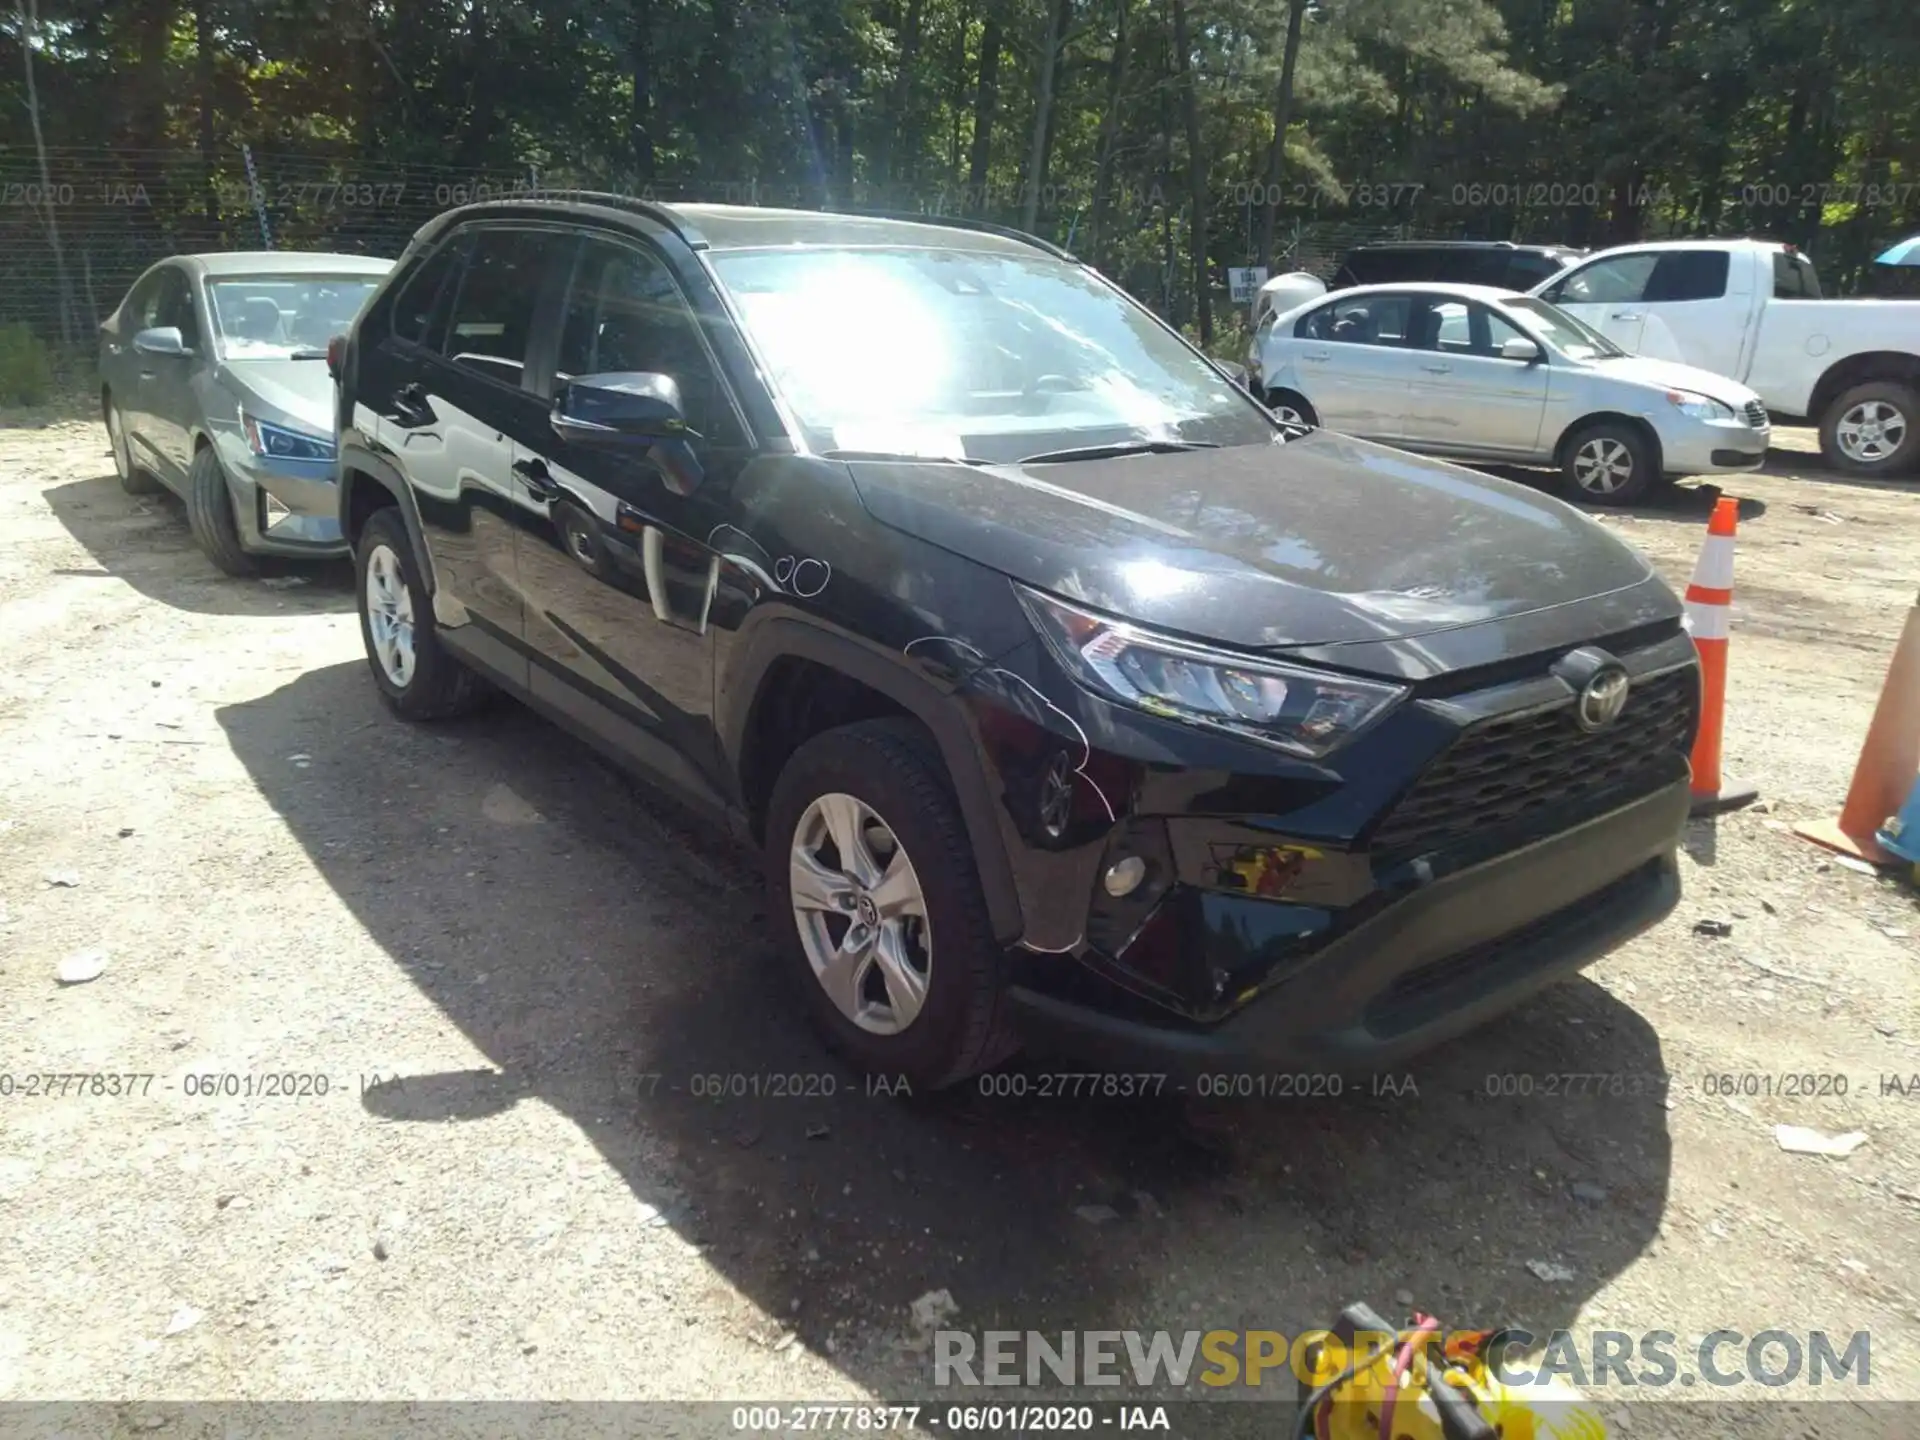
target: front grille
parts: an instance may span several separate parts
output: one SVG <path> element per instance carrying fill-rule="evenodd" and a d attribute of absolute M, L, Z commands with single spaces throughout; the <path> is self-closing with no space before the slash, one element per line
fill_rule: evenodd
<path fill-rule="evenodd" d="M 1744 405 L 1743 416 L 1747 424 L 1753 429 L 1765 429 L 1769 427 L 1769 416 L 1763 404 L 1758 401 L 1750 401 Z"/>
<path fill-rule="evenodd" d="M 1370 846 L 1376 865 L 1430 852 L 1531 819 L 1545 807 L 1588 809 L 1585 803 L 1615 793 L 1625 802 L 1652 778 L 1671 773 L 1671 756 L 1691 748 L 1697 703 L 1697 671 L 1690 666 L 1635 681 L 1621 716 L 1597 734 L 1581 730 L 1575 720 L 1573 701 L 1544 710 L 1482 720 L 1470 727 L 1431 765 L 1376 830 Z"/>

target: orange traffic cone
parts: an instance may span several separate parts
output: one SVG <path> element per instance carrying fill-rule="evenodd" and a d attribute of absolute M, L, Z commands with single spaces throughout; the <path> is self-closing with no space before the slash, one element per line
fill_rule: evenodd
<path fill-rule="evenodd" d="M 1797 833 L 1824 846 L 1878 864 L 1899 863 L 1875 840 L 1875 832 L 1903 806 L 1920 768 L 1920 604 L 1918 600 L 1908 613 L 1881 691 L 1843 808 L 1837 821 L 1816 821 L 1795 826 Z"/>
<path fill-rule="evenodd" d="M 1751 803 L 1759 797 L 1756 787 L 1724 778 L 1721 768 L 1738 500 L 1720 496 L 1712 513 L 1707 535 L 1686 595 L 1686 624 L 1694 640 L 1702 671 L 1702 712 L 1692 756 L 1691 815 L 1698 816 L 1719 814 Z"/>

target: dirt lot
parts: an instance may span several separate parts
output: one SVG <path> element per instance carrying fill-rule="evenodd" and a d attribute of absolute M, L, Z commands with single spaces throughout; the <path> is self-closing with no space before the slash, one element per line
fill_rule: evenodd
<path fill-rule="evenodd" d="M 1920 1398 L 1920 1099 L 1882 1093 L 1881 1076 L 1920 1073 L 1915 894 L 1898 881 L 1854 873 L 1785 831 L 1788 821 L 1835 811 L 1915 583 L 1920 494 L 1838 480 L 1792 431 L 1766 475 L 1743 480 L 1728 769 L 1761 785 L 1766 804 L 1691 831 L 1681 913 L 1583 978 L 1414 1068 L 1418 1095 L 1216 1105 L 870 1098 L 826 1061 L 769 983 L 753 863 L 622 781 L 564 735 L 513 706 L 438 732 L 390 721 L 365 675 L 346 571 L 291 569 L 248 584 L 220 578 L 194 549 L 178 506 L 121 493 L 98 425 L 63 422 L 0 433 L 0 1071 L 151 1073 L 144 1095 L 0 1096 L 0 1398 L 877 1398 L 925 1391 L 929 1367 L 907 1344 L 914 1297 L 949 1288 L 964 1329 L 1309 1328 L 1354 1298 L 1467 1323 L 1676 1332 L 1871 1331 L 1872 1397 Z M 1684 584 L 1712 496 L 1697 490 L 1609 523 Z M 831 1073 L 833 1099 L 706 1100 L 699 1076 Z M 1843 1074 L 1846 1096 L 1724 1098 L 1710 1076 Z M 324 1076 L 325 1095 L 198 1095 L 189 1076 Z M 1783 1153 L 1772 1131 L 1780 1121 L 1869 1137 L 1845 1160 Z M 62 958 L 100 949 L 107 967 L 91 984 L 57 986 Z M 1622 1075 L 1619 1093 L 1546 1093 L 1564 1073 Z"/>

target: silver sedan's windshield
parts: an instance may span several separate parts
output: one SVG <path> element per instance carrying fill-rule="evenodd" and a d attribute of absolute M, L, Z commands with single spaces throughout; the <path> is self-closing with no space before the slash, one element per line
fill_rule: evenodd
<path fill-rule="evenodd" d="M 1235 444 L 1271 443 L 1274 430 L 1255 404 L 1216 368 L 1166 331 L 1146 311 L 1082 268 L 1050 257 L 901 247 L 719 251 L 712 265 L 771 371 L 771 378 L 816 449 L 999 460 L 1074 446 L 1135 440 Z"/>
<path fill-rule="evenodd" d="M 377 275 L 253 275 L 209 280 L 207 289 L 223 359 L 234 360 L 295 358 L 296 354 L 323 355 L 330 337 L 347 332 L 365 299 L 380 282 Z"/>
<path fill-rule="evenodd" d="M 1522 316 L 1540 337 L 1573 359 L 1600 359 L 1620 357 L 1627 353 L 1602 334 L 1586 325 L 1569 313 L 1535 297 L 1520 296 L 1504 298 L 1502 304 Z"/>

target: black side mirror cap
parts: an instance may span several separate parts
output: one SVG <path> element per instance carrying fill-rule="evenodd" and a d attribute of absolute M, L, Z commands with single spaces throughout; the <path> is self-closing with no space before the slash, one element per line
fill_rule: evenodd
<path fill-rule="evenodd" d="M 566 382 L 557 393 L 550 418 L 553 430 L 567 443 L 595 449 L 623 451 L 652 458 L 670 489 L 681 495 L 692 493 L 704 475 L 690 442 L 701 437 L 687 424 L 678 384 L 671 376 L 654 372 L 615 372 L 576 377 Z"/>

